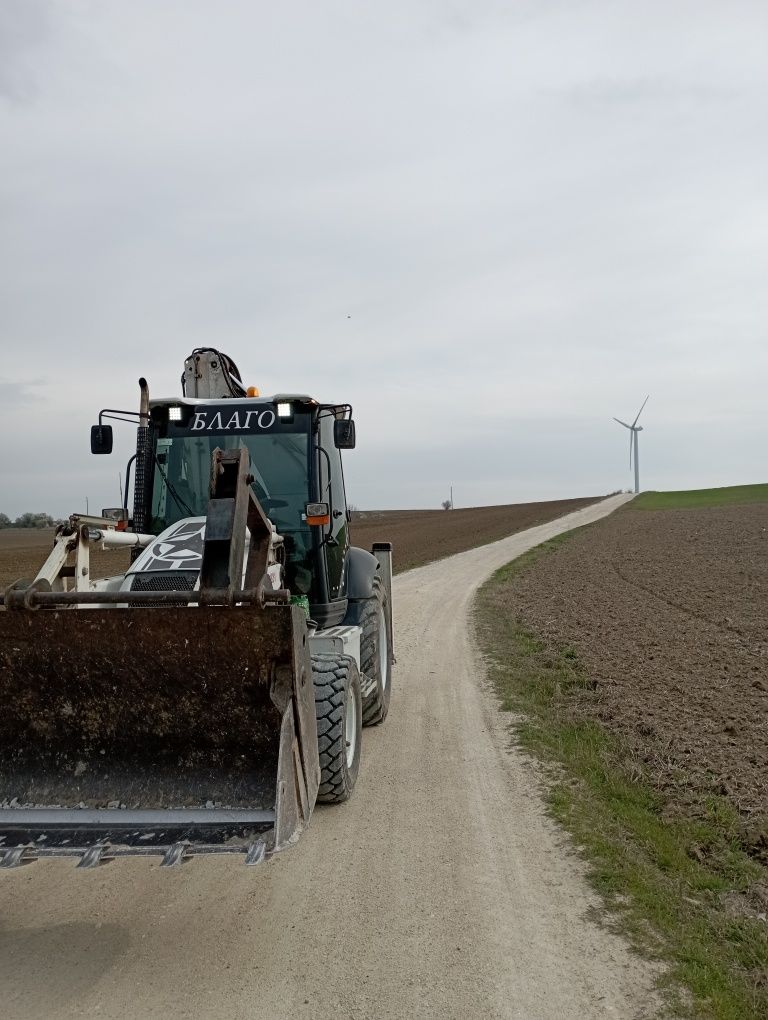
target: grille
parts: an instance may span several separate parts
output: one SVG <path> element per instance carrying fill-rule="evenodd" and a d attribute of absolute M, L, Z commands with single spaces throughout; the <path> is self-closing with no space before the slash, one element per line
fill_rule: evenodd
<path fill-rule="evenodd" d="M 132 582 L 131 591 L 193 591 L 197 578 L 197 573 L 174 571 L 172 572 L 153 572 L 135 575 Z M 131 607 L 145 607 L 163 604 L 158 602 L 144 602 L 140 603 L 130 603 Z"/>

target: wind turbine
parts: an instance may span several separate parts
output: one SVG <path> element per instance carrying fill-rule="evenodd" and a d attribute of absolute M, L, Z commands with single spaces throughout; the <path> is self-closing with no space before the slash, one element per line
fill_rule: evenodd
<path fill-rule="evenodd" d="M 644 427 L 636 425 L 645 406 L 650 395 L 647 395 L 634 421 L 631 425 L 614 417 L 615 421 L 630 430 L 630 469 L 632 468 L 633 454 L 633 446 L 634 448 L 635 488 L 635 493 L 639 493 L 639 465 L 638 442 L 638 434 Z"/>

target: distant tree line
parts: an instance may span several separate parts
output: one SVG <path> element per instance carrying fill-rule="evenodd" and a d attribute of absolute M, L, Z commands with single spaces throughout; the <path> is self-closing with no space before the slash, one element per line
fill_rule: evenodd
<path fill-rule="evenodd" d="M 41 529 L 54 527 L 60 522 L 49 515 L 45 513 L 34 513 L 28 512 L 18 516 L 15 520 L 11 520 L 8 515 L 0 512 L 0 530 L 8 528 Z"/>

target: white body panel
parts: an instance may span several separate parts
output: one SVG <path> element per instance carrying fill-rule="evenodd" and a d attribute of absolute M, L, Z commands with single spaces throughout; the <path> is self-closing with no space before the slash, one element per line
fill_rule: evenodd
<path fill-rule="evenodd" d="M 353 658 L 360 670 L 360 644 L 362 629 L 358 626 L 335 626 L 319 632 L 309 634 L 310 649 L 313 654 L 344 655 Z"/>

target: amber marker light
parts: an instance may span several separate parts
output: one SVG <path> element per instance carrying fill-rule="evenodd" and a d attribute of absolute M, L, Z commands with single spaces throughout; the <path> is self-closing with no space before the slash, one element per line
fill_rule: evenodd
<path fill-rule="evenodd" d="M 251 386 L 247 388 L 246 394 L 248 398 L 260 397 L 260 392 L 258 388 L 259 387 Z"/>

